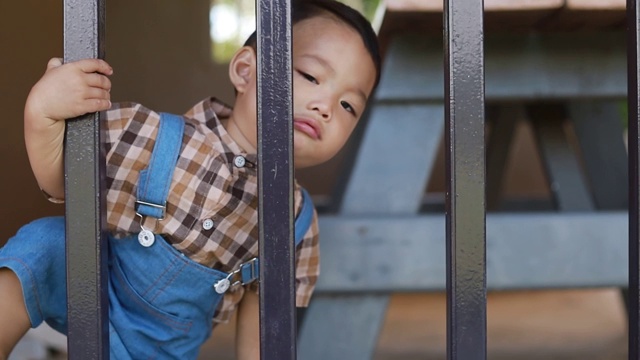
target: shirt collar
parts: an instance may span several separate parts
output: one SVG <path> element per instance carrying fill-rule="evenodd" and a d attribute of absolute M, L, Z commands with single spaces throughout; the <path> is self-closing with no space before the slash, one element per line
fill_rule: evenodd
<path fill-rule="evenodd" d="M 234 156 L 241 155 L 251 164 L 257 165 L 257 154 L 244 152 L 228 133 L 222 124 L 220 120 L 229 118 L 233 111 L 232 107 L 214 97 L 210 97 L 203 100 L 195 105 L 185 113 L 185 116 L 196 120 L 204 124 L 221 140 L 212 142 L 217 143 L 220 148 L 218 150 L 222 154 L 226 154 L 228 163 L 233 164 Z"/>

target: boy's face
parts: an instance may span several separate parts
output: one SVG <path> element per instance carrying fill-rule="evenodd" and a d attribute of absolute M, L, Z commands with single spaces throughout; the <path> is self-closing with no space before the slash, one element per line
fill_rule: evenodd
<path fill-rule="evenodd" d="M 333 157 L 344 145 L 357 124 L 364 110 L 375 81 L 376 73 L 374 64 L 358 33 L 349 26 L 332 17 L 318 16 L 298 22 L 294 27 L 293 49 L 294 154 L 296 167 L 307 167 L 322 163 Z"/>
<path fill-rule="evenodd" d="M 298 22 L 293 28 L 293 51 L 292 55 L 293 77 L 294 156 L 296 168 L 308 167 L 325 162 L 335 155 L 343 146 L 354 129 L 365 109 L 366 103 L 374 85 L 376 74 L 375 66 L 358 33 L 349 26 L 328 15 L 315 17 Z M 255 120 L 245 122 L 240 126 L 248 139 L 257 139 Z M 255 80 L 244 94 L 255 103 Z M 254 104 L 253 116 L 256 120 Z"/>

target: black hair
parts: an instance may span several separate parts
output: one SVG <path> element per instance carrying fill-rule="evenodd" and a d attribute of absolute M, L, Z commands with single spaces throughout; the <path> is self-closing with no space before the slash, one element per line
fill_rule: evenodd
<path fill-rule="evenodd" d="M 373 89 L 377 87 L 381 74 L 381 62 L 380 51 L 377 37 L 369 21 L 360 13 L 356 10 L 340 2 L 333 0 L 292 0 L 292 26 L 304 20 L 329 13 L 355 30 L 360 36 L 374 64 L 376 72 L 376 76 Z M 244 46 L 250 46 L 255 49 L 257 48 L 257 31 L 254 31 L 245 42 Z"/>

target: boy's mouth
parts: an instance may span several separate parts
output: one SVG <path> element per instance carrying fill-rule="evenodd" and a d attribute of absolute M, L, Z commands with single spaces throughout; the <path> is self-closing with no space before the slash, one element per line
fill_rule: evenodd
<path fill-rule="evenodd" d="M 321 137 L 321 133 L 317 123 L 313 119 L 301 118 L 295 118 L 294 121 L 294 129 L 302 132 L 308 136 L 315 140 L 319 140 Z"/>

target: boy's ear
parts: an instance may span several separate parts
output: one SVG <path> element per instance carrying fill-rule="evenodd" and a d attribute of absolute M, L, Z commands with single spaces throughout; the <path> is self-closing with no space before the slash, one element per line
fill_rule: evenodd
<path fill-rule="evenodd" d="M 229 67 L 229 77 L 234 87 L 238 93 L 243 93 L 248 85 L 255 80 L 256 60 L 256 55 L 254 50 L 249 46 L 244 46 L 236 52 L 231 61 Z"/>

